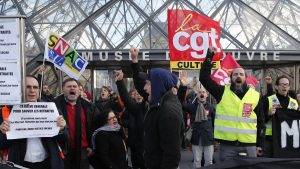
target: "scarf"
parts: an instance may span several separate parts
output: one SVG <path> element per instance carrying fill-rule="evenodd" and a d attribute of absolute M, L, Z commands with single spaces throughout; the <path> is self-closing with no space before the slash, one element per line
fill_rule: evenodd
<path fill-rule="evenodd" d="M 198 101 L 198 104 L 196 112 L 195 121 L 196 122 L 207 121 L 207 115 L 206 117 L 205 112 L 204 103 L 206 102 L 201 103 L 203 102 Z"/>
<path fill-rule="evenodd" d="M 92 136 L 92 149 L 94 150 L 96 149 L 95 144 L 95 138 L 97 133 L 101 131 L 112 131 L 112 132 L 116 131 L 120 131 L 121 127 L 118 123 L 117 126 L 111 125 L 105 125 L 95 130 Z"/>

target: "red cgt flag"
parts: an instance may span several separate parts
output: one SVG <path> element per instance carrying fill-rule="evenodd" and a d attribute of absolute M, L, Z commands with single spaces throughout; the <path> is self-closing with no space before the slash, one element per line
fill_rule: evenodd
<path fill-rule="evenodd" d="M 205 60 L 206 54 L 209 47 L 216 48 L 217 52 L 212 61 L 219 61 L 222 56 L 222 51 L 220 43 L 220 39 L 221 35 L 220 30 L 220 26 L 219 22 L 217 22 L 205 16 L 193 11 L 187 10 L 168 10 L 168 34 L 170 54 L 170 62 L 171 68 L 183 68 L 176 64 L 180 61 L 181 63 L 186 62 L 190 64 L 184 68 L 190 69 L 192 67 L 198 70 L 201 66 L 200 62 Z"/>
<path fill-rule="evenodd" d="M 232 56 L 231 54 L 227 54 L 223 60 L 222 60 L 221 64 L 221 68 L 219 69 L 214 70 L 214 71 L 211 76 L 213 80 L 217 82 L 217 83 L 221 85 L 230 84 L 230 75 L 233 69 L 240 66 Z M 247 76 L 246 83 L 255 87 L 258 83 L 257 79 L 250 74 L 246 72 Z"/>

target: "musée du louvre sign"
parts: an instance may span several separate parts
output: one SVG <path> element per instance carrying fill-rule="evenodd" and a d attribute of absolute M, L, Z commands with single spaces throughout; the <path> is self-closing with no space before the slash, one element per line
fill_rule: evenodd
<path fill-rule="evenodd" d="M 231 53 L 234 58 L 238 61 L 242 60 L 245 61 L 273 61 L 290 60 L 294 60 L 289 57 L 289 55 L 294 55 L 289 52 L 283 51 L 230 51 L 226 51 L 225 49 L 223 57 L 224 56 L 228 53 Z M 118 50 L 114 51 L 104 50 L 99 51 L 97 50 L 89 50 L 91 51 L 83 50 L 78 50 L 78 53 L 80 53 L 82 57 L 89 61 L 123 61 L 130 60 L 130 54 L 129 50 Z M 169 51 L 167 50 L 140 50 L 139 55 L 139 60 L 146 61 L 152 60 L 155 61 L 160 61 L 169 60 Z M 300 59 L 299 57 L 300 55 L 298 55 L 298 60 Z M 300 54 L 299 52 L 296 53 Z"/>

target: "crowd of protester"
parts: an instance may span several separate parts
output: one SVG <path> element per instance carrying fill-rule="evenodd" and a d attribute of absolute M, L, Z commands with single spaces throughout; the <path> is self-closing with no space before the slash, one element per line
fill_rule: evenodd
<path fill-rule="evenodd" d="M 168 70 L 160 68 L 153 68 L 147 74 L 143 71 L 138 62 L 138 48 L 131 48 L 131 67 L 133 75 L 134 88 L 128 91 L 124 82 L 124 73 L 120 71 L 115 72 L 115 81 L 118 91 L 112 91 L 111 86 L 103 86 L 100 91 L 98 99 L 93 103 L 91 95 L 77 80 L 70 78 L 63 81 L 61 94 L 55 97 L 51 93 L 48 85 L 43 83 L 41 75 L 45 68 L 40 69 L 37 78 L 31 75 L 26 76 L 26 102 L 55 102 L 60 115 L 57 119 L 57 125 L 61 129 L 57 136 L 49 138 L 34 138 L 11 140 L 7 140 L 6 133 L 10 128 L 9 119 L 0 117 L 0 136 L 1 162 L 9 161 L 28 168 L 59 169 L 88 169 L 92 167 L 96 169 L 101 168 L 124 169 L 128 168 L 139 169 L 175 169 L 179 167 L 182 149 L 190 148 L 193 154 L 193 167 L 198 168 L 242 155 L 253 157 L 261 156 L 272 157 L 272 125 L 271 120 L 277 108 L 293 109 L 297 110 L 300 97 L 300 93 L 291 92 L 289 78 L 285 76 L 278 77 L 275 82 L 275 93 L 273 90 L 272 79 L 269 75 L 264 79 L 268 90 L 267 94 L 262 96 L 254 89 L 248 86 L 246 82 L 246 71 L 242 68 L 234 68 L 231 75 L 231 84 L 224 86 L 219 85 L 210 78 L 212 65 L 211 61 L 214 54 L 210 49 L 207 53 L 207 57 L 202 66 L 199 79 L 195 76 L 189 84 L 187 72 L 181 72 L 178 77 Z M 215 100 L 215 105 L 208 99 L 210 94 Z M 217 149 L 219 155 L 215 156 Z M 242 129 L 248 130 L 245 133 Z"/>

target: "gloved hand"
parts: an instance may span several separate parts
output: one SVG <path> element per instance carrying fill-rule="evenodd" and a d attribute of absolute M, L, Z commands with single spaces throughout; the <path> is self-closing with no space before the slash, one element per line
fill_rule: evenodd
<path fill-rule="evenodd" d="M 209 47 L 207 51 L 206 60 L 205 61 L 209 63 L 211 63 L 214 55 L 214 51 L 212 51 Z"/>
<path fill-rule="evenodd" d="M 214 54 L 214 52 L 212 50 L 208 49 L 207 51 L 206 58 L 203 65 L 201 66 L 208 68 L 212 68 L 212 61 Z"/>

